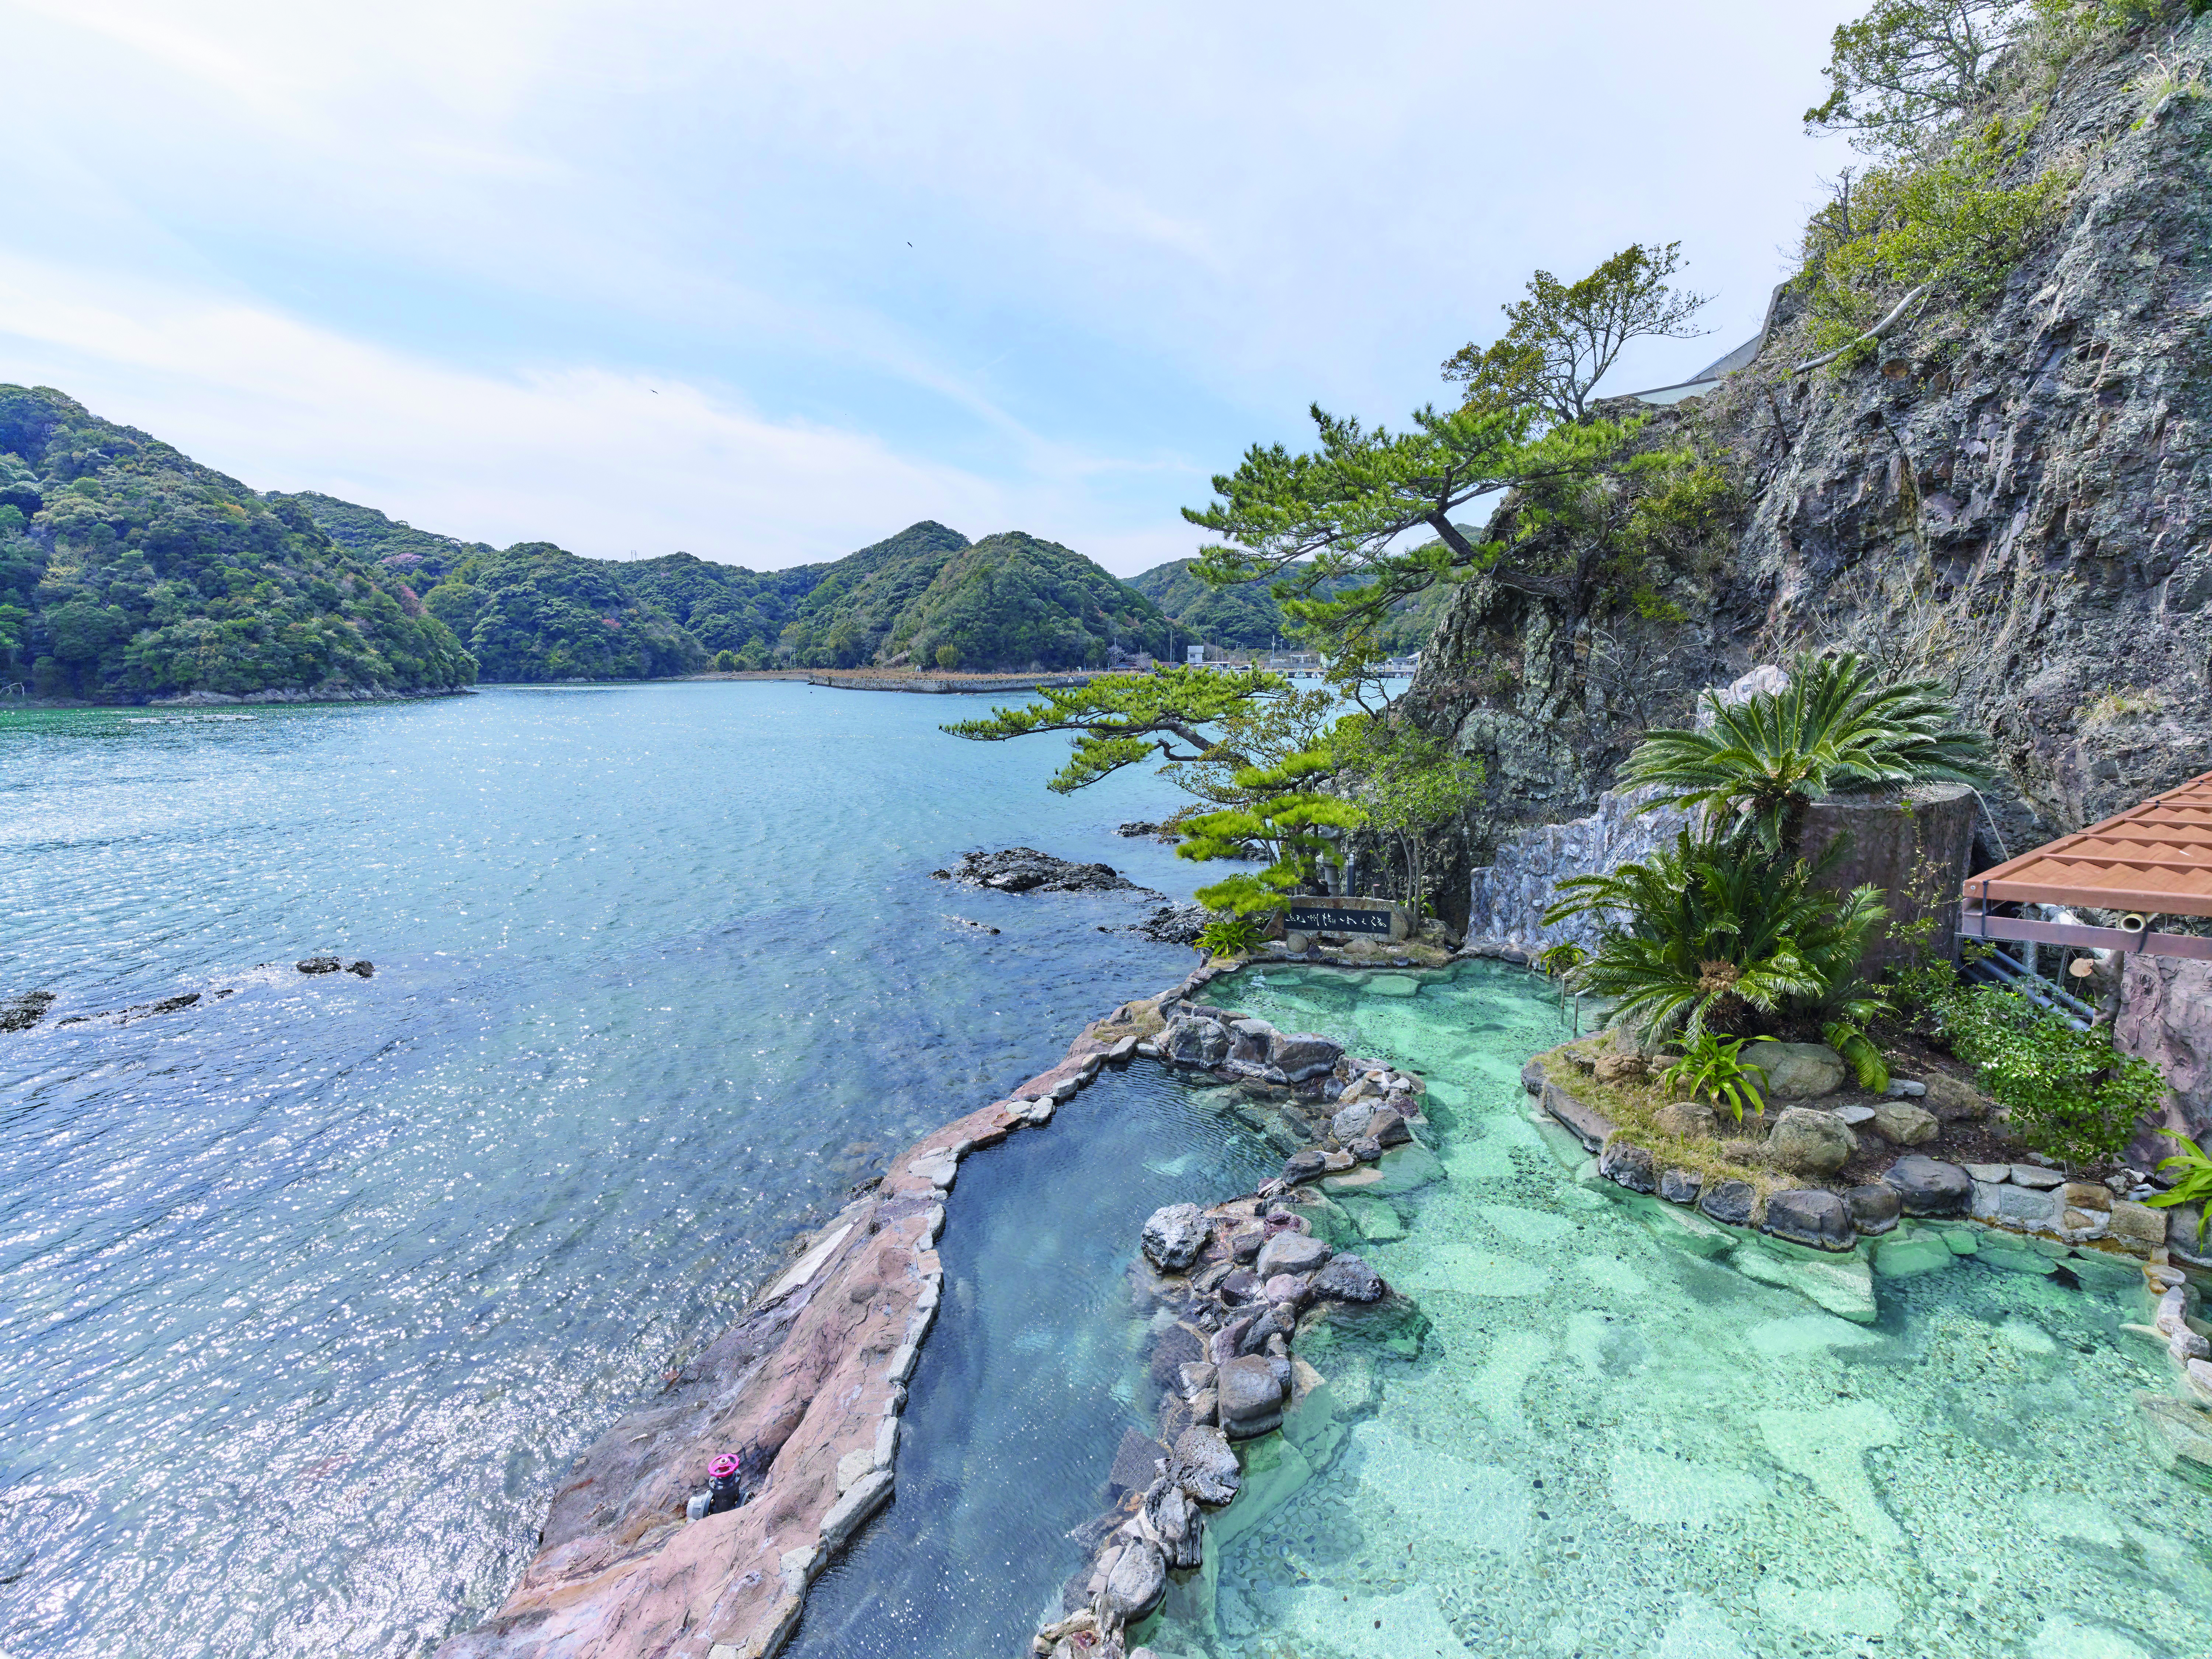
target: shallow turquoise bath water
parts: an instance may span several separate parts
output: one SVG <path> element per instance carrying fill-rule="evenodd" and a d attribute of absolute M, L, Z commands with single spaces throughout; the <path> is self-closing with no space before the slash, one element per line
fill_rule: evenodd
<path fill-rule="evenodd" d="M 1526 975 L 1480 963 L 1446 978 L 1270 969 L 1216 984 L 1215 998 L 1291 1029 L 1320 1029 L 1425 1074 L 1441 1135 L 1441 1178 L 1415 1191 L 1347 1201 L 1370 1260 L 1434 1322 L 1417 1360 L 1315 1351 L 1318 1368 L 1351 1371 L 1349 1423 L 1332 1456 L 1273 1482 L 1279 1505 L 1219 1548 L 1217 1589 L 1188 1596 L 1149 1639 L 1162 1659 L 1455 1659 L 1928 1655 L 1961 1659 L 2175 1659 L 2212 1653 L 2212 1495 L 2162 1470 L 2137 1431 L 2134 1392 L 2172 1390 L 2163 1352 L 2120 1327 L 2148 1312 L 2139 1273 L 2075 1258 L 2052 1274 L 2003 1268 L 1977 1255 L 1925 1277 L 1879 1282 L 1872 1323 L 1838 1317 L 1787 1286 L 1804 1255 L 1693 1226 L 1586 1173 L 1580 1147 L 1532 1118 L 1516 1074 L 1526 1056 L 1564 1037 L 1557 1007 Z"/>

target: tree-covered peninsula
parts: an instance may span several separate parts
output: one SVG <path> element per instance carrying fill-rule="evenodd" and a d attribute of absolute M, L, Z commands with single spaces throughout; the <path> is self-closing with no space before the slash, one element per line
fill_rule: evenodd
<path fill-rule="evenodd" d="M 188 695 L 361 696 L 457 690 L 476 679 L 477 666 L 452 631 L 426 610 L 402 577 L 337 545 L 297 505 L 264 498 L 144 433 L 101 419 L 52 389 L 0 385 L 0 681 L 23 684 L 40 696 L 125 703 Z"/>

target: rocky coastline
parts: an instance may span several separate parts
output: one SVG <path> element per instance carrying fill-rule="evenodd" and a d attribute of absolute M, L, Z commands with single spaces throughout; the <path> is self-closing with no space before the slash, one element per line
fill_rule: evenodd
<path fill-rule="evenodd" d="M 797 1627 L 809 1584 L 892 1495 L 905 1389 L 939 1305 L 944 1272 L 934 1248 L 961 1159 L 1025 1127 L 1040 1127 L 1104 1068 L 1152 1058 L 1250 1089 L 1285 1166 L 1257 1192 L 1212 1204 L 1170 1206 L 1147 1223 L 1131 1286 L 1157 1328 L 1146 1373 L 1160 1384 L 1158 1440 L 1115 1453 L 1119 1506 L 1085 1529 L 1094 1556 L 1062 1598 L 1069 1616 L 1040 1632 L 1038 1653 L 1102 1659 L 1121 1654 L 1121 1630 L 1201 1568 L 1204 1516 L 1234 1501 L 1241 1484 L 1232 1444 L 1271 1432 L 1299 1411 L 1322 1381 L 1291 1350 L 1297 1334 L 1326 1319 L 1409 1314 L 1357 1255 L 1334 1250 L 1316 1226 L 1330 1187 L 1384 1183 L 1408 1156 L 1434 1163 L 1419 1141 L 1421 1082 L 1376 1062 L 1352 1063 L 1329 1038 L 1284 1032 L 1194 1000 L 1228 964 L 1211 963 L 1158 996 L 1126 1002 L 1083 1030 L 1059 1063 L 1010 1094 L 915 1142 L 821 1229 L 738 1322 L 650 1402 L 617 1421 L 576 1461 L 551 1500 L 537 1553 L 505 1601 L 475 1628 L 441 1644 L 438 1659 L 548 1659 L 579 1653 L 651 1653 L 661 1659 L 768 1659 Z M 714 1458 L 734 1449 L 748 1474 L 747 1501 L 732 1510 L 686 1518 Z"/>

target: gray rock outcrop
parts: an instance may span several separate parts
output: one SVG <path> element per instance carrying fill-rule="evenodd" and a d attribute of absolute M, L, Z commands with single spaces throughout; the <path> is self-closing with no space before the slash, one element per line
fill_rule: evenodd
<path fill-rule="evenodd" d="M 1164 1271 L 1180 1271 L 1194 1262 L 1207 1240 L 1209 1229 L 1197 1205 L 1184 1203 L 1164 1206 L 1153 1212 L 1144 1225 L 1140 1243 L 1146 1256 Z"/>

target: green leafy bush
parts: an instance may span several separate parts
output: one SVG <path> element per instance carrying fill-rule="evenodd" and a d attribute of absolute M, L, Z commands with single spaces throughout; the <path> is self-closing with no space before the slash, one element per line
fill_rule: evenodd
<path fill-rule="evenodd" d="M 2117 1052 L 2108 1026 L 2078 1031 L 2066 1018 L 2013 991 L 1993 986 L 1961 984 L 1932 997 L 1927 1010 L 1938 1035 L 1957 1056 L 1975 1066 L 1981 1087 L 2004 1107 L 2014 1131 L 2032 1148 L 2073 1164 L 2093 1164 L 2115 1159 L 2132 1138 L 2144 1116 L 2160 1105 L 2168 1087 L 2163 1074 L 2151 1061 Z"/>
<path fill-rule="evenodd" d="M 1936 160 L 1872 168 L 1812 217 L 1805 234 L 1805 275 L 1815 339 L 1826 349 L 1856 343 L 1903 295 L 1918 288 L 1966 305 L 1984 306 L 2000 292 L 2012 268 L 2056 218 L 2078 175 L 2069 169 L 2046 170 L 2015 185 L 2000 179 L 2025 135 L 1994 121 L 1960 137 Z M 1844 360 L 1874 349 L 1865 343 Z"/>
<path fill-rule="evenodd" d="M 1796 1018 L 1818 1024 L 1845 1018 L 1872 1018 L 1877 1003 L 1857 977 L 1867 933 L 1885 915 L 1877 889 L 1866 885 L 1840 896 L 1818 885 L 1842 849 L 1834 847 L 1819 864 L 1767 858 L 1750 837 L 1702 843 L 1684 830 L 1673 847 L 1605 874 L 1571 878 L 1558 884 L 1562 897 L 1544 916 L 1547 925 L 1584 914 L 1600 914 L 1607 924 L 1595 953 L 1575 975 L 1580 989 L 1618 999 L 1616 1015 L 1663 1036 L 1680 1028 L 1692 1042 L 1701 1031 L 1747 1032 Z"/>
<path fill-rule="evenodd" d="M 2172 1188 L 2148 1200 L 2151 1205 L 2164 1207 L 2194 1202 L 2201 1205 L 2197 1231 L 2200 1244 L 2206 1236 L 2209 1224 L 2212 1224 L 2212 1161 L 2197 1143 L 2187 1137 L 2175 1134 L 2172 1137 L 2184 1150 L 2182 1153 L 2160 1160 L 2160 1170 L 2179 1168 L 2180 1173 Z"/>
<path fill-rule="evenodd" d="M 1739 1123 L 1747 1110 L 1763 1111 L 1764 1067 L 1741 1055 L 1747 1042 L 1771 1039 L 1723 1039 L 1708 1030 L 1692 1038 L 1680 1058 L 1660 1074 L 1659 1081 L 1663 1089 L 1687 1093 L 1727 1107 Z"/>
<path fill-rule="evenodd" d="M 1201 932 L 1197 941 L 1200 948 L 1212 954 L 1224 956 L 1245 956 L 1257 949 L 1265 938 L 1265 927 L 1260 923 L 1244 916 L 1229 916 L 1212 919 Z"/>

